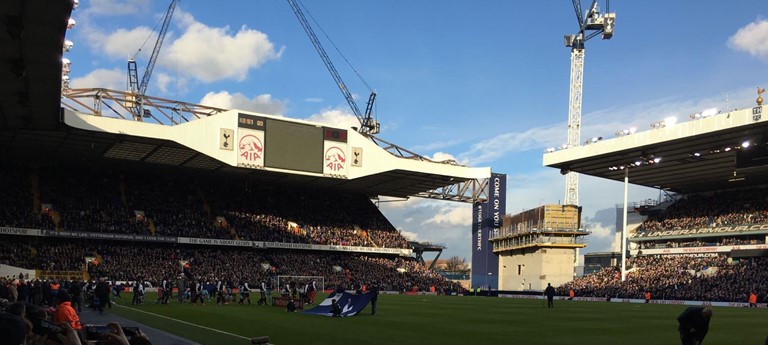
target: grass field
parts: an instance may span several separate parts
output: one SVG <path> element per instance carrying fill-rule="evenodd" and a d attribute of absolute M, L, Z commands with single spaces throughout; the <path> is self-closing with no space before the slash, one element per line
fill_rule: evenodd
<path fill-rule="evenodd" d="M 553 309 L 544 308 L 543 301 L 479 297 L 425 296 L 380 295 L 377 315 L 369 316 L 369 306 L 358 317 L 336 318 L 288 312 L 276 307 L 205 304 L 205 306 L 173 303 L 168 305 L 145 304 L 135 308 L 130 306 L 113 308 L 112 312 L 132 320 L 205 344 L 249 344 L 244 339 L 145 313 L 148 312 L 245 337 L 268 335 L 276 345 L 299 344 L 412 344 L 416 345 L 437 344 L 680 344 L 676 329 L 676 317 L 686 307 L 680 306 L 567 301 L 556 301 Z M 768 333 L 768 310 L 760 309 L 715 307 L 709 333 L 704 344 L 743 345 L 763 345 Z M 123 296 L 122 303 L 130 302 L 130 294 Z M 146 300 L 152 302 L 154 296 L 150 294 Z"/>

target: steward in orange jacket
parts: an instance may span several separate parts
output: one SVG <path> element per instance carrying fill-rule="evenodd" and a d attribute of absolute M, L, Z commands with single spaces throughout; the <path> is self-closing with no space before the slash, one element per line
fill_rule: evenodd
<path fill-rule="evenodd" d="M 753 292 L 751 292 L 749 296 L 748 303 L 749 301 L 749 307 L 757 307 L 757 295 Z"/>
<path fill-rule="evenodd" d="M 55 311 L 54 320 L 56 323 L 65 322 L 69 324 L 73 329 L 77 330 L 81 330 L 82 326 L 79 320 L 79 318 L 75 311 L 71 306 L 71 299 L 68 293 L 62 291 L 58 296 L 58 299 L 60 302 Z"/>

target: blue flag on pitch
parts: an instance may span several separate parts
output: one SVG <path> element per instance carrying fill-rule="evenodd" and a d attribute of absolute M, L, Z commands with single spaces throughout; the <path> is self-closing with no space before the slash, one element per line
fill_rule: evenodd
<path fill-rule="evenodd" d="M 336 299 L 342 311 L 341 314 L 342 317 L 350 316 L 354 316 L 365 308 L 373 296 L 373 293 L 365 293 L 361 295 L 353 294 L 345 292 L 341 293 L 334 292 L 330 295 L 322 302 L 314 308 L 304 311 L 304 313 L 315 314 L 319 315 L 332 316 L 331 307 L 333 299 Z"/>

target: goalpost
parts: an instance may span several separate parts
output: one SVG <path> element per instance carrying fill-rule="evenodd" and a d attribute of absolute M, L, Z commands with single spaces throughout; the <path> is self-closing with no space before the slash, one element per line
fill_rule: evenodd
<path fill-rule="evenodd" d="M 290 282 L 296 282 L 296 288 L 302 290 L 306 284 L 312 285 L 312 281 L 315 281 L 318 292 L 319 293 L 325 290 L 325 280 L 323 276 L 305 276 L 283 275 L 279 275 L 277 278 L 277 285 L 272 291 L 280 291 L 284 290 L 286 286 Z"/>

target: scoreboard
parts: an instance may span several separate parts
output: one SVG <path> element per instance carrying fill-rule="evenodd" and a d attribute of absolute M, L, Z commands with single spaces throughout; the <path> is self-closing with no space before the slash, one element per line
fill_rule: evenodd
<path fill-rule="evenodd" d="M 321 174 L 333 177 L 346 178 L 349 165 L 347 159 L 349 150 L 347 138 L 348 134 L 347 130 L 264 117 L 240 113 L 238 117 L 237 145 L 238 153 L 238 166 L 257 169 L 271 168 Z"/>

